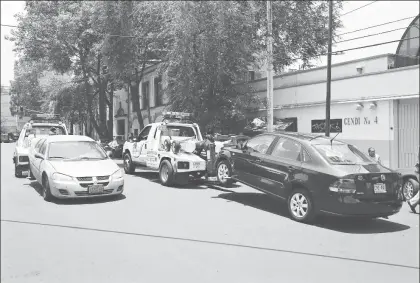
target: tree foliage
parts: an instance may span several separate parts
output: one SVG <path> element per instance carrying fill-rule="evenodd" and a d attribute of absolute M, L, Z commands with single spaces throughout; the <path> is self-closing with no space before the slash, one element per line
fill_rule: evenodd
<path fill-rule="evenodd" d="M 266 1 L 195 1 L 193 2 L 171 2 L 171 10 L 166 11 L 165 31 L 173 39 L 172 50 L 166 57 L 165 63 L 161 65 L 161 71 L 168 74 L 168 86 L 165 90 L 169 95 L 172 109 L 179 111 L 194 111 L 200 120 L 201 125 L 211 124 L 217 126 L 236 123 L 244 117 L 244 113 L 249 107 L 263 103 L 247 88 L 238 89 L 235 84 L 247 70 L 263 67 L 259 62 L 265 62 L 267 32 Z M 310 61 L 325 50 L 327 42 L 328 3 L 309 1 L 273 1 L 273 38 L 274 68 L 278 71 L 295 62 L 295 58 L 302 58 L 304 64 L 309 65 Z M 340 25 L 336 16 L 334 22 L 334 30 Z"/>
<path fill-rule="evenodd" d="M 113 100 L 113 88 L 130 87 L 131 97 L 140 127 L 144 126 L 139 103 L 139 84 L 143 77 L 145 68 L 151 64 L 160 62 L 159 72 L 167 76 L 167 86 L 164 90 L 168 96 L 173 110 L 195 112 L 201 125 L 236 125 L 250 107 L 263 103 L 244 84 L 240 87 L 236 84 L 248 69 L 263 69 L 266 57 L 267 28 L 266 1 L 27 1 L 26 13 L 18 16 L 18 28 L 11 37 L 21 58 L 20 64 L 36 65 L 42 62 L 49 68 L 62 73 L 71 72 L 79 83 L 55 91 L 54 98 L 72 105 L 66 110 L 63 105 L 57 104 L 55 111 L 63 111 L 73 122 L 87 119 L 80 111 L 86 111 L 91 122 L 101 137 L 112 135 L 112 128 L 107 127 L 106 106 L 112 110 Z M 313 60 L 326 51 L 328 36 L 328 1 L 272 1 L 273 11 L 273 42 L 274 67 L 277 72 L 301 59 L 303 67 L 310 67 Z M 15 79 L 22 83 L 14 89 L 19 93 L 26 93 L 37 74 L 26 71 L 28 83 L 24 83 L 22 74 Z M 333 32 L 340 26 L 339 14 L 342 2 L 335 1 Z M 35 88 L 30 98 L 37 101 L 43 94 Z M 136 79 L 136 86 L 132 89 L 129 83 Z M 107 65 L 107 74 L 102 65 Z M 83 102 L 83 107 L 79 107 L 79 102 Z M 112 111 L 108 118 L 112 120 Z"/>

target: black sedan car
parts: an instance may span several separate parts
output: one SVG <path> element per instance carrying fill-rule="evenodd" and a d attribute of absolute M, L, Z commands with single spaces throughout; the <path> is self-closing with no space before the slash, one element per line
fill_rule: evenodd
<path fill-rule="evenodd" d="M 402 198 L 400 193 L 402 182 L 399 174 L 374 162 L 362 152 L 352 145 L 323 136 L 318 136 L 310 134 L 283 132 L 285 133 L 265 133 L 249 139 L 243 146 L 228 149 L 229 154 L 225 153 L 232 166 L 232 179 L 244 183 L 261 191 L 278 197 L 285 200 L 291 217 L 296 221 L 307 222 L 314 219 L 317 214 L 323 213 L 341 216 L 353 216 L 370 218 L 385 217 L 398 213 L 402 206 Z"/>

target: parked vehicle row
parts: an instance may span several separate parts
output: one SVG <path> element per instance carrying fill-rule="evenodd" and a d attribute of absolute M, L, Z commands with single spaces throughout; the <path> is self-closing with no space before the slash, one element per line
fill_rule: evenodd
<path fill-rule="evenodd" d="M 320 135 L 287 132 L 263 133 L 251 138 L 243 135 L 219 136 L 214 139 L 208 136 L 203 136 L 198 125 L 192 122 L 188 113 L 171 112 L 164 115 L 164 122 L 148 124 L 134 140 L 126 141 L 123 147 L 124 170 L 120 169 L 110 158 L 108 143 L 102 145 L 87 137 L 67 135 L 67 130 L 63 127 L 60 135 L 45 136 L 42 131 L 36 131 L 31 143 L 25 143 L 28 131 L 42 129 L 48 125 L 31 122 L 21 133 L 22 140 L 18 141 L 17 148 L 18 156 L 28 156 L 28 166 L 30 177 L 35 179 L 42 185 L 44 199 L 49 200 L 54 197 L 62 198 L 93 197 L 122 194 L 124 187 L 124 172 L 131 175 L 138 168 L 144 171 L 157 172 L 161 183 L 166 186 L 186 184 L 192 178 L 201 178 L 228 187 L 235 182 L 239 182 L 285 201 L 291 218 L 300 222 L 309 222 L 320 214 L 330 214 L 340 216 L 352 216 L 368 218 L 385 217 L 398 213 L 405 198 L 412 197 L 418 183 L 412 175 L 394 171 L 375 162 L 353 145 Z M 58 127 L 62 124 L 53 124 L 49 121 L 48 127 Z M 20 159 L 15 168 L 23 165 Z M 413 189 L 409 191 L 408 184 L 413 184 Z"/>

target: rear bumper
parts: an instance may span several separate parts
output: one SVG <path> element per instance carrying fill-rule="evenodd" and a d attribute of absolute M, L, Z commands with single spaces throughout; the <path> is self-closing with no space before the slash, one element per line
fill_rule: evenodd
<path fill-rule="evenodd" d="M 319 212 L 323 213 L 336 215 L 341 216 L 352 216 L 381 217 L 393 215 L 399 212 L 402 206 L 403 201 L 398 199 L 386 201 L 377 202 L 373 201 L 360 201 L 352 196 L 340 195 L 334 196 L 336 197 L 331 196 L 328 201 L 324 201 L 322 206 L 319 206 Z"/>

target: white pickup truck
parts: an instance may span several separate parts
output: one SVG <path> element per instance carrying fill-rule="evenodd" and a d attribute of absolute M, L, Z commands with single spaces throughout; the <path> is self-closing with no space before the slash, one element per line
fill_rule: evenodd
<path fill-rule="evenodd" d="M 179 120 L 175 121 L 166 118 L 163 122 L 150 124 L 145 127 L 134 141 L 126 141 L 123 147 L 123 153 L 124 167 L 126 174 L 133 174 L 137 166 L 148 171 L 152 171 L 159 172 L 159 176 L 160 180 L 163 185 L 170 186 L 176 183 L 183 183 L 188 182 L 190 176 L 201 177 L 206 174 L 207 162 L 197 151 L 197 143 L 203 142 L 203 137 L 197 124 L 192 122 Z M 222 145 L 216 144 L 216 151 L 219 151 Z M 169 113 L 177 113 L 182 116 L 187 113 L 171 112 Z"/>

